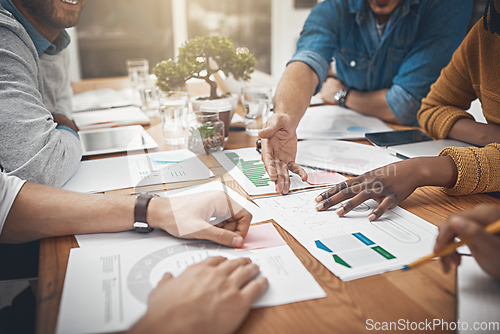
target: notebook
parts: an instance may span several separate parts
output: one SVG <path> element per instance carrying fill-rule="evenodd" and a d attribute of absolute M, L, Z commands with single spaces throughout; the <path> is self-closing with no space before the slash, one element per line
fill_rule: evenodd
<path fill-rule="evenodd" d="M 132 106 L 126 107 L 119 107 L 101 110 L 89 111 L 74 113 L 73 115 L 73 119 L 77 127 L 81 130 L 85 130 L 109 127 L 112 127 L 128 125 L 148 125 L 150 121 L 149 117 L 141 111 L 140 107 Z"/>
<path fill-rule="evenodd" d="M 127 89 L 119 91 L 111 89 L 99 89 L 77 94 L 72 98 L 73 109 L 73 119 L 75 123 L 80 130 L 85 130 L 130 125 L 146 125 L 150 123 L 149 117 L 143 113 L 139 107 L 134 105 L 133 92 Z"/>

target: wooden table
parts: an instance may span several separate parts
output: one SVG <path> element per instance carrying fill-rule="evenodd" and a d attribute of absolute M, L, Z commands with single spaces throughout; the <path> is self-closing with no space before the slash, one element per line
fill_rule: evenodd
<path fill-rule="evenodd" d="M 327 298 L 253 310 L 240 329 L 238 333 L 356 333 L 366 331 L 367 320 L 371 319 L 375 322 L 397 322 L 401 319 L 412 322 L 423 322 L 438 319 L 448 322 L 456 321 L 456 271 L 447 275 L 443 274 L 437 261 L 431 262 L 408 272 L 396 271 L 347 282 L 343 282 L 331 273 L 291 236 L 274 222 L 275 226 L 297 256 L 326 292 Z M 70 249 L 79 246 L 73 236 L 62 237 L 43 239 L 40 246 L 40 255 L 36 327 L 38 333 L 54 333 Z M 449 197 L 433 186 L 419 189 L 400 205 L 401 207 L 438 226 L 452 213 L 471 208 L 480 203 L 493 203 L 500 204 L 500 199 L 494 196 L 484 194 L 459 197 Z M 88 90 L 108 87 L 116 89 L 126 88 L 129 82 L 125 78 L 86 80 L 72 85 L 76 93 Z M 216 160 L 207 156 L 202 156 L 202 160 L 233 189 L 244 196 L 248 197 L 244 191 L 225 171 Z M 231 132 L 225 148 L 232 149 L 255 146 L 255 138 L 247 135 L 243 132 Z M 161 146 L 156 150 L 167 150 L 173 148 L 163 143 L 161 130 L 156 119 L 147 130 Z M 206 180 L 146 187 L 149 192 L 183 187 L 208 181 Z M 202 84 L 195 84 L 188 87 L 192 95 L 203 93 L 208 89 Z M 117 194 L 130 195 L 134 193 L 134 188 L 111 192 Z M 114 154 L 98 158 L 121 155 Z"/>

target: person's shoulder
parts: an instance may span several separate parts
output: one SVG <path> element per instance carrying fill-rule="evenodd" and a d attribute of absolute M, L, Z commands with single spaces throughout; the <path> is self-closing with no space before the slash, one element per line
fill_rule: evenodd
<path fill-rule="evenodd" d="M 17 21 L 11 13 L 2 7 L 0 5 L 0 28 L 9 30 L 15 33 L 24 30 L 23 26 Z"/>
<path fill-rule="evenodd" d="M 31 53 L 34 57 L 37 53 L 32 41 L 22 24 L 17 21 L 12 14 L 0 6 L 0 40 L 3 40 L 0 44 L 0 49 L 6 50 L 7 49 L 17 54 L 22 54 L 26 56 Z"/>

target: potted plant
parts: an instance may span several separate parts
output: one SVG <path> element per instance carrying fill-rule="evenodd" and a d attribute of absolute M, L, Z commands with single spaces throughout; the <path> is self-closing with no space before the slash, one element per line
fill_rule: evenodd
<path fill-rule="evenodd" d="M 216 36 L 210 37 L 197 37 L 186 42 L 183 46 L 179 48 L 179 55 L 177 61 L 171 59 L 163 61 L 157 64 L 153 71 L 157 78 L 156 84 L 162 91 L 166 92 L 178 89 L 188 80 L 192 78 L 204 79 L 210 85 L 210 95 L 194 97 L 191 100 L 195 110 L 199 109 L 199 105 L 205 100 L 229 99 L 234 112 L 237 106 L 238 98 L 236 94 L 227 93 L 222 95 L 218 95 L 217 90 L 217 83 L 214 79 L 214 75 L 217 75 L 219 71 L 222 71 L 226 77 L 231 75 L 237 80 L 242 80 L 246 81 L 250 79 L 250 74 L 253 73 L 256 62 L 255 58 L 249 53 L 235 51 L 231 40 L 227 38 Z"/>

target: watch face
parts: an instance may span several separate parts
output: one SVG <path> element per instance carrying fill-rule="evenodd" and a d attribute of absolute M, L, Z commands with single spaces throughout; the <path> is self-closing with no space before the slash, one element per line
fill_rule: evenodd
<path fill-rule="evenodd" d="M 341 89 L 339 90 L 335 93 L 334 98 L 337 102 L 338 101 L 342 98 L 344 91 L 344 89 Z"/>

